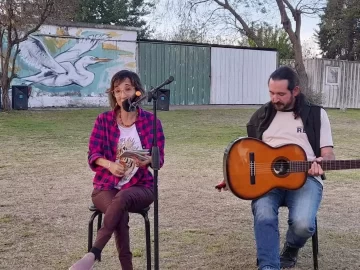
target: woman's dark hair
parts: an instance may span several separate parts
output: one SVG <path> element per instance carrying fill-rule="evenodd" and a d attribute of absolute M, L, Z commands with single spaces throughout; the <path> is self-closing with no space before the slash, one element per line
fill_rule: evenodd
<path fill-rule="evenodd" d="M 300 83 L 298 75 L 295 70 L 294 70 L 290 67 L 286 66 L 282 66 L 274 71 L 270 76 L 268 82 L 269 84 L 270 79 L 274 80 L 286 80 L 288 81 L 288 85 L 287 89 L 292 93 L 295 88 L 295 87 L 300 85 Z M 295 119 L 299 117 L 300 115 L 301 110 L 303 106 L 306 101 L 305 96 L 301 93 L 299 93 L 295 98 L 295 100 L 294 109 L 293 107 Z"/>
<path fill-rule="evenodd" d="M 128 78 L 133 86 L 134 86 L 136 91 L 140 91 L 142 95 L 146 93 L 145 92 L 140 80 L 139 76 L 134 72 L 127 70 L 122 70 L 113 75 L 113 76 L 111 80 L 110 89 L 107 90 L 110 106 L 113 110 L 117 105 L 115 97 L 113 93 L 115 83 L 119 83 L 123 82 L 126 78 Z"/>

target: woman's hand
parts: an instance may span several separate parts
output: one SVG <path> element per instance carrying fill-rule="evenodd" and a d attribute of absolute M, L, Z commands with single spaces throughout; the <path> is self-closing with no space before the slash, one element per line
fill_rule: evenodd
<path fill-rule="evenodd" d="M 125 173 L 125 164 L 121 162 L 119 163 L 113 162 L 109 162 L 109 167 L 107 169 L 115 176 L 119 177 L 123 177 Z"/>

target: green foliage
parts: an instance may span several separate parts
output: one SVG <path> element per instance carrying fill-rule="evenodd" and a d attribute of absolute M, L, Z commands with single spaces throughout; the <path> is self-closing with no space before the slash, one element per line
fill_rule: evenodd
<path fill-rule="evenodd" d="M 276 26 L 275 27 L 265 24 L 261 25 L 252 25 L 251 27 L 255 33 L 257 37 L 261 40 L 261 47 L 268 48 L 275 48 L 278 50 L 280 59 L 294 59 L 294 52 L 293 47 L 285 30 Z M 247 40 L 249 47 L 258 47 L 254 40 L 248 38 Z"/>
<path fill-rule="evenodd" d="M 320 48 L 323 52 L 325 58 L 346 60 L 353 61 L 360 61 L 360 1 L 356 0 L 329 0 L 324 13 L 321 17 L 321 21 L 319 25 L 319 30 L 316 34 Z"/>
<path fill-rule="evenodd" d="M 78 22 L 83 22 L 99 24 L 117 25 L 135 27 L 141 28 L 139 34 L 139 38 L 144 38 L 148 36 L 151 31 L 147 25 L 143 17 L 149 14 L 153 10 L 154 4 L 145 0 L 79 0 L 79 6 L 78 11 L 75 16 L 74 20 Z"/>

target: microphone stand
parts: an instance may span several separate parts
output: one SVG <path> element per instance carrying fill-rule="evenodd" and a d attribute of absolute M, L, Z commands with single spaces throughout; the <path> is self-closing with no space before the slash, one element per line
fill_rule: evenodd
<path fill-rule="evenodd" d="M 154 264 L 155 270 L 159 270 L 159 252 L 158 229 L 158 171 L 160 168 L 160 157 L 159 148 L 157 144 L 157 91 L 149 96 L 148 101 L 149 102 L 153 99 L 153 112 L 154 116 L 153 125 L 153 135 L 154 133 L 151 155 L 152 153 L 152 166 L 154 173 Z"/>
<path fill-rule="evenodd" d="M 160 157 L 159 148 L 157 144 L 157 106 L 158 90 L 165 85 L 169 84 L 175 79 L 170 75 L 169 79 L 157 87 L 150 90 L 147 95 L 149 103 L 153 99 L 153 113 L 154 117 L 153 122 L 153 143 L 151 152 L 152 160 L 152 166 L 154 173 L 154 260 L 154 264 L 155 270 L 159 270 L 159 252 L 158 229 L 158 172 L 160 169 Z"/>

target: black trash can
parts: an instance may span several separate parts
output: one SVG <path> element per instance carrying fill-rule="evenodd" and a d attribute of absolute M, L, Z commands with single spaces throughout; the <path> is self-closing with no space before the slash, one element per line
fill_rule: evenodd
<path fill-rule="evenodd" d="M 25 85 L 13 85 L 12 88 L 12 109 L 17 110 L 28 110 L 28 101 L 30 94 L 30 90 L 29 86 Z"/>
<path fill-rule="evenodd" d="M 168 89 L 160 89 L 158 90 L 157 105 L 157 109 L 163 111 L 169 111 L 170 99 L 170 90 Z"/>

